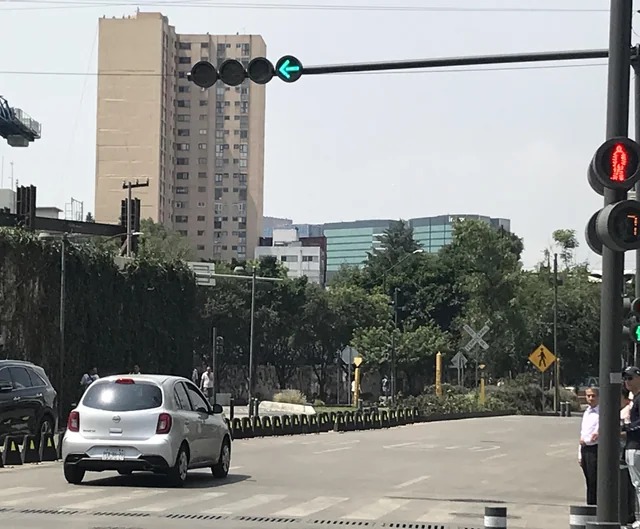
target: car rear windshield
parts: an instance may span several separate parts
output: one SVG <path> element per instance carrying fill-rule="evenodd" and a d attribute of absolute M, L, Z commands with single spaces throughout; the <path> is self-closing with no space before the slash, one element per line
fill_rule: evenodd
<path fill-rule="evenodd" d="M 125 384 L 113 382 L 106 383 L 95 383 L 90 386 L 87 391 L 82 402 L 84 406 L 96 409 L 111 411 L 131 411 L 151 409 L 160 407 L 162 404 L 162 393 L 159 387 L 153 384 L 145 383 L 141 383 Z"/>

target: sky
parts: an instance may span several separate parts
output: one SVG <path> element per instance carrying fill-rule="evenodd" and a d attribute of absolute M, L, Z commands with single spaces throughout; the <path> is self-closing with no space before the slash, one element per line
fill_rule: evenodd
<path fill-rule="evenodd" d="M 512 231 L 524 239 L 523 265 L 530 267 L 539 261 L 555 229 L 575 229 L 580 243 L 576 258 L 600 269 L 600 259 L 588 249 L 583 235 L 586 222 L 604 203 L 587 182 L 586 169 L 596 149 L 604 141 L 607 72 L 605 59 L 559 63 L 444 69 L 414 72 L 309 76 L 289 85 L 276 79 L 267 85 L 264 215 L 292 218 L 297 223 L 321 223 L 373 218 L 405 219 L 445 214 L 478 214 L 511 219 Z M 97 29 L 99 17 L 135 15 L 135 10 L 164 12 L 179 33 L 261 34 L 267 43 L 267 54 L 274 64 L 281 55 L 295 54 L 305 66 L 329 64 L 494 54 L 608 48 L 608 0 L 313 0 L 169 0 L 165 1 L 93 0 L 42 1 L 0 0 L 0 50 L 0 94 L 43 124 L 42 138 L 24 149 L 12 148 L 1 141 L 2 187 L 9 187 L 11 174 L 22 185 L 37 185 L 39 205 L 64 207 L 73 198 L 84 202 L 85 214 L 94 208 Z M 628 252 L 627 263 L 631 267 L 633 256 Z"/>

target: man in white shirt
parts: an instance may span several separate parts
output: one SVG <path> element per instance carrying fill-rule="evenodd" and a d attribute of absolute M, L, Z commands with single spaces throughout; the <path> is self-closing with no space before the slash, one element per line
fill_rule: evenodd
<path fill-rule="evenodd" d="M 588 406 L 584 413 L 582 420 L 579 444 L 578 461 L 583 471 L 586 482 L 586 501 L 587 505 L 596 505 L 597 501 L 597 461 L 599 422 L 599 389 L 591 387 L 586 390 L 585 395 Z"/>
<path fill-rule="evenodd" d="M 213 397 L 214 385 L 214 378 L 211 366 L 209 366 L 203 374 L 201 381 L 201 388 L 209 400 Z"/>

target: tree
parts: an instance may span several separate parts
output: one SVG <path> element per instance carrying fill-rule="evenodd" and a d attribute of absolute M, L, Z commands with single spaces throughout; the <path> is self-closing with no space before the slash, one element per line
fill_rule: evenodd
<path fill-rule="evenodd" d="M 189 243 L 187 238 L 159 223 L 156 223 L 150 219 L 143 219 L 141 222 L 141 231 L 143 234 L 140 238 L 138 253 L 139 256 L 145 258 L 152 258 L 170 261 L 191 261 L 195 260 L 195 254 Z"/>
<path fill-rule="evenodd" d="M 552 234 L 554 245 L 558 252 L 565 269 L 569 269 L 575 261 L 575 250 L 579 247 L 579 243 L 577 239 L 575 230 L 569 229 L 557 229 Z M 551 258 L 553 253 L 552 249 L 546 248 L 543 252 L 544 260 L 546 264 L 547 268 L 551 268 Z"/>

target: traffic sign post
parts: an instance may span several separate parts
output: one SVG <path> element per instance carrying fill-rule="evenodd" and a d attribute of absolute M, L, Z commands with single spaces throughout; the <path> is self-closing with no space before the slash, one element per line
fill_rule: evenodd
<path fill-rule="evenodd" d="M 463 353 L 459 352 L 452 358 L 451 367 L 457 370 L 458 376 L 458 385 L 463 387 L 464 383 L 464 370 L 467 364 L 467 360 Z"/>
<path fill-rule="evenodd" d="M 477 332 L 467 324 L 463 325 L 463 330 L 471 337 L 471 341 L 464 346 L 464 348 L 467 352 L 471 352 L 476 346 L 478 346 L 485 351 L 489 349 L 489 345 L 483 338 L 490 329 L 490 322 L 488 319 L 484 326 Z M 475 362 L 476 366 L 475 375 L 475 384 L 477 388 L 479 381 L 478 376 L 478 359 L 479 354 L 475 352 Z"/>

